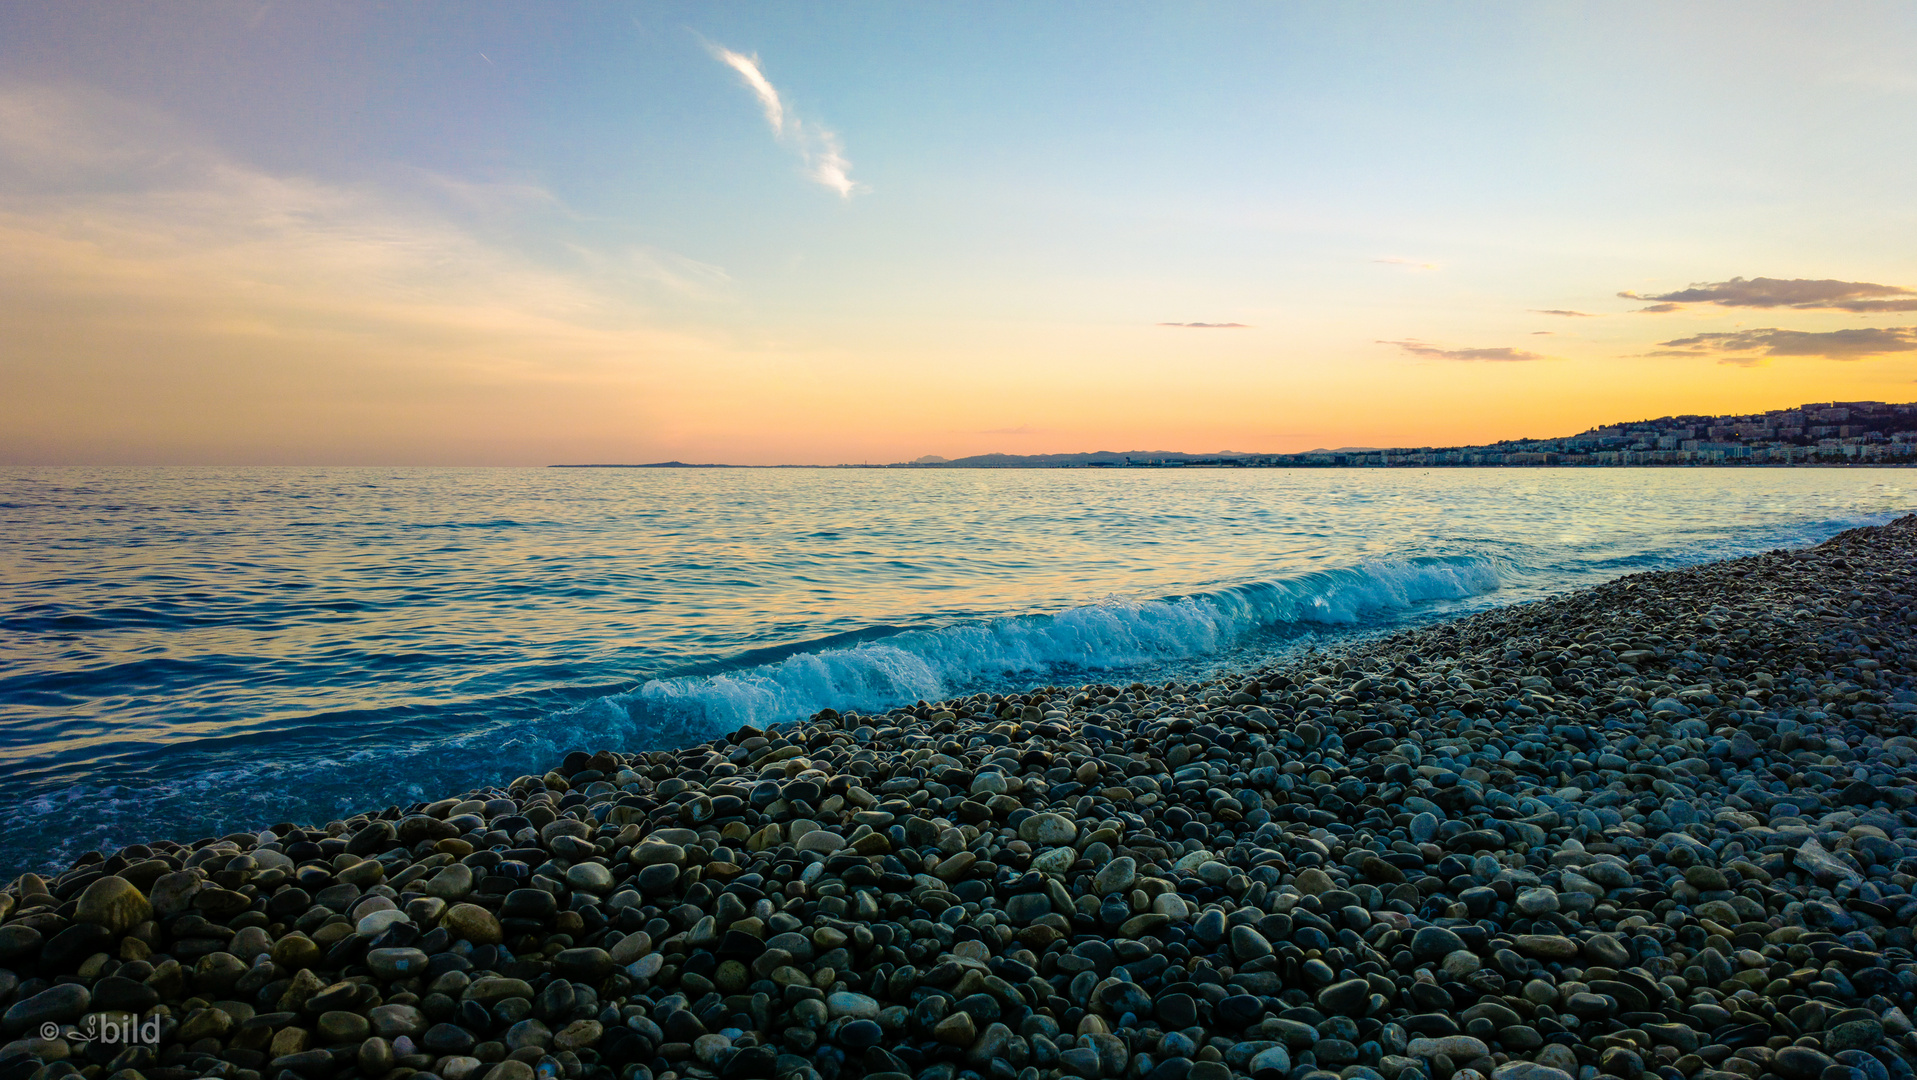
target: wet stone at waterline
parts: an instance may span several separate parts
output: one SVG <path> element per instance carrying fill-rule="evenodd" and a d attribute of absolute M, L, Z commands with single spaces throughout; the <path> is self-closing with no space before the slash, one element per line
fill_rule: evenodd
<path fill-rule="evenodd" d="M 58 875 L 22 875 L 0 894 L 0 1080 L 389 1077 L 393 1080 L 851 1080 L 1132 1080 L 1908 1080 L 1913 1077 L 1917 855 L 1916 525 L 1909 519 L 1817 546 L 1618 582 L 1198 684 L 1069 686 L 927 703 L 870 717 L 831 714 L 675 751 L 580 753 L 504 787 L 328 822 L 92 853 Z"/>

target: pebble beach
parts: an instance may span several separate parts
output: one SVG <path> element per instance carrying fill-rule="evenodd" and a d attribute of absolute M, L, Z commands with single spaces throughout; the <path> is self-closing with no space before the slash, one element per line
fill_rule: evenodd
<path fill-rule="evenodd" d="M 639 753 L 582 750 L 508 785 L 334 820 L 89 853 L 58 876 L 22 875 L 0 894 L 0 1078 L 547 1080 L 1119 1080 L 1911 1080 L 1917 907 L 1917 517 L 1843 533 L 1819 546 L 1648 574 L 1200 682 L 1036 688 L 733 732 L 705 745 Z"/>

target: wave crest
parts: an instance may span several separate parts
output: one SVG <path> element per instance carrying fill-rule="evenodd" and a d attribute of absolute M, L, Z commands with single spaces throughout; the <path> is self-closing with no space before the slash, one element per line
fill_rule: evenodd
<path fill-rule="evenodd" d="M 664 728 L 698 739 L 748 723 L 762 727 L 832 708 L 842 711 L 877 711 L 915 700 L 936 700 L 985 679 L 1064 668 L 1107 670 L 1220 653 L 1259 631 L 1306 625 L 1352 625 L 1429 602 L 1463 599 L 1496 590 L 1501 582 L 1495 564 L 1482 557 L 1434 557 L 1389 561 L 1235 586 L 1204 594 L 1149 600 L 1110 600 L 1049 615 L 1027 615 L 897 634 L 853 645 L 797 653 L 771 663 L 713 675 L 659 679 L 593 705 L 623 711 L 627 722 L 647 713 Z"/>

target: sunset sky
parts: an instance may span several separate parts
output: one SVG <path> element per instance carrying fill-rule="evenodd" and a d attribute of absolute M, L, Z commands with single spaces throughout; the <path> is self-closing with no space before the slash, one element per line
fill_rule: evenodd
<path fill-rule="evenodd" d="M 1281 451 L 1344 445 L 1445 445 L 1571 433 L 1602 422 L 1844 399 L 1917 399 L 1917 4 L 1888 3 L 1132 4 L 115 3 L 0 5 L 0 463 L 536 464 L 591 461 L 848 462 L 1089 450 Z"/>

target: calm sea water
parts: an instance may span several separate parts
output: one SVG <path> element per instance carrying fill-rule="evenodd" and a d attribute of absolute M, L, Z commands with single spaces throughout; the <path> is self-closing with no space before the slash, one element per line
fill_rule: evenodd
<path fill-rule="evenodd" d="M 1029 471 L 8 468 L 0 470 L 0 863 L 6 873 L 158 835 L 183 839 L 433 797 L 547 768 L 573 747 L 643 748 L 702 739 L 741 723 L 789 720 L 824 707 L 867 709 L 1015 684 L 1197 676 L 1313 641 L 1526 600 L 1626 573 L 1817 541 L 1848 526 L 1884 521 L 1913 507 L 1908 472 L 1852 470 L 1305 470 Z"/>

